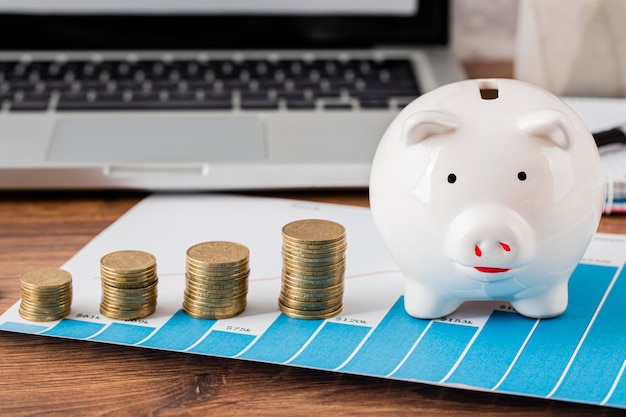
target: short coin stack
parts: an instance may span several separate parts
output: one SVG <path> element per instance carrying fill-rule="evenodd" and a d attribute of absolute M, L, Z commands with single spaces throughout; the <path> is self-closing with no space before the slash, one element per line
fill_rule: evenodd
<path fill-rule="evenodd" d="M 100 307 L 101 313 L 110 318 L 121 320 L 127 320 L 144 318 L 155 312 L 157 299 L 157 285 L 158 281 L 156 269 L 156 258 L 150 253 L 134 250 L 124 250 L 110 253 L 101 258 L 100 264 L 102 284 L 102 295 Z"/>
<path fill-rule="evenodd" d="M 186 269 L 186 288 L 184 293 L 183 310 L 189 315 L 195 318 L 206 319 L 222 319 L 235 316 L 243 312 L 246 308 L 247 300 L 249 270 L 249 251 L 247 247 L 239 243 L 222 241 L 200 243 L 189 248 L 187 252 Z"/>
<path fill-rule="evenodd" d="M 22 318 L 31 321 L 37 321 L 41 322 L 58 320 L 66 316 L 70 313 L 72 298 L 72 277 L 70 273 L 62 269 L 50 267 L 43 267 L 30 270 L 22 274 L 20 281 L 21 285 L 22 300 L 19 309 L 19 313 Z"/>
<path fill-rule="evenodd" d="M 346 237 L 344 227 L 337 223 L 325 220 L 310 219 L 292 222 L 283 227 L 283 247 L 282 252 L 283 264 L 281 293 L 279 297 L 279 308 L 284 314 L 293 318 L 310 319 L 318 319 L 331 317 L 341 312 L 344 284 Z"/>

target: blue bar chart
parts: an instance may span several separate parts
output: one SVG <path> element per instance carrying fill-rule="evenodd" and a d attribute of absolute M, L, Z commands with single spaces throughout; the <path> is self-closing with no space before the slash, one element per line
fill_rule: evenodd
<path fill-rule="evenodd" d="M 88 288 L 69 316 L 56 322 L 36 323 L 23 320 L 18 314 L 19 302 L 0 316 L 0 330 L 182 352 L 190 354 L 216 356 L 385 378 L 599 405 L 626 409 L 626 321 L 622 320 L 626 295 L 626 236 L 605 235 L 591 242 L 588 258 L 579 264 L 569 281 L 569 304 L 565 313 L 553 319 L 530 319 L 519 314 L 506 302 L 478 302 L 467 308 L 463 306 L 449 318 L 426 320 L 415 319 L 405 312 L 401 276 L 385 258 L 379 262 L 369 255 L 361 271 L 355 267 L 347 270 L 343 312 L 335 318 L 306 320 L 290 318 L 281 313 L 276 304 L 281 274 L 251 281 L 249 307 L 241 316 L 223 320 L 205 320 L 189 317 L 181 308 L 181 295 L 184 288 L 183 272 L 160 280 L 159 313 L 145 320 L 127 322 L 108 319 L 97 312 L 98 294 L 93 290 L 94 272 L 89 269 L 77 283 L 77 294 Z M 368 212 L 334 207 L 332 217 L 362 233 Z M 80 254 L 96 259 L 102 249 L 97 246 Z M 357 252 L 361 241 L 373 245 L 374 237 L 362 236 L 353 246 Z M 363 216 L 359 224 L 349 225 L 357 216 Z M 608 251 L 616 255 L 600 256 Z"/>
<path fill-rule="evenodd" d="M 392 305 L 375 328 L 326 320 L 297 320 L 278 313 L 273 322 L 260 336 L 212 329 L 217 321 L 191 318 L 180 309 L 160 328 L 114 322 L 107 325 L 82 319 L 63 319 L 51 327 L 6 321 L 0 324 L 0 330 L 34 333 L 50 336 L 132 345 L 198 354 L 238 358 L 281 364 L 453 386 L 463 385 L 478 389 L 512 393 L 626 408 L 626 376 L 624 370 L 626 355 L 626 327 L 617 330 L 614 319 L 623 310 L 621 301 L 626 293 L 626 273 L 611 267 L 580 265 L 571 278 L 571 306 L 563 316 L 554 319 L 540 320 L 526 318 L 512 311 L 493 310 L 483 326 L 413 319 L 404 312 L 402 296 Z M 603 298 L 602 309 L 596 308 Z"/>

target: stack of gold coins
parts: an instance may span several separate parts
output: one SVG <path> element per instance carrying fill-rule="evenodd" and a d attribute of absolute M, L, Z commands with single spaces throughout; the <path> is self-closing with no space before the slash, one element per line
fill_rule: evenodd
<path fill-rule="evenodd" d="M 189 315 L 195 318 L 208 319 L 222 319 L 235 316 L 246 310 L 249 270 L 249 251 L 247 247 L 239 243 L 219 241 L 200 243 L 189 248 L 187 252 L 186 267 L 186 288 L 184 293 L 183 310 Z"/>
<path fill-rule="evenodd" d="M 101 258 L 100 264 L 102 283 L 102 295 L 100 307 L 101 313 L 110 318 L 122 320 L 127 320 L 144 318 L 155 312 L 157 299 L 157 285 L 158 281 L 156 269 L 156 258 L 151 254 L 146 252 L 134 250 L 124 250 L 110 253 Z"/>
<path fill-rule="evenodd" d="M 293 318 L 316 319 L 331 317 L 341 312 L 344 286 L 346 238 L 345 230 L 342 225 L 326 220 L 309 219 L 292 222 L 283 227 L 283 247 L 282 251 L 283 263 L 281 292 L 279 298 L 279 308 L 285 314 Z"/>
<path fill-rule="evenodd" d="M 41 322 L 58 320 L 66 316 L 70 313 L 72 298 L 72 277 L 70 273 L 62 269 L 50 267 L 42 267 L 25 272 L 20 278 L 22 298 L 19 309 L 19 313 L 22 318 L 31 321 L 37 321 Z"/>

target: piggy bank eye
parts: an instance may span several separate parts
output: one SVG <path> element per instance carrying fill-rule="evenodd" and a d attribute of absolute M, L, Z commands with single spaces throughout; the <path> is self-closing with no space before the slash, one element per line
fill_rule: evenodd
<path fill-rule="evenodd" d="M 525 181 L 527 179 L 527 175 L 525 171 L 520 171 L 517 175 L 517 176 L 520 181 Z"/>
<path fill-rule="evenodd" d="M 452 184 L 456 182 L 457 178 L 455 174 L 454 173 L 450 173 L 447 178 L 448 183 Z"/>

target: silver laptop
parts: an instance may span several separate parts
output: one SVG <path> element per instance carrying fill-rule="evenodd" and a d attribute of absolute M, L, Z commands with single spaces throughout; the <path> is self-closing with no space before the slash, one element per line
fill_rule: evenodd
<path fill-rule="evenodd" d="M 191 0 L 176 2 L 153 0 L 0 0 L 0 99 L 0 189 L 133 189 L 156 190 L 237 190 L 322 187 L 367 187 L 371 160 L 384 129 L 401 108 L 417 96 L 440 85 L 464 77 L 448 48 L 448 1 L 436 0 L 261 0 Z"/>

